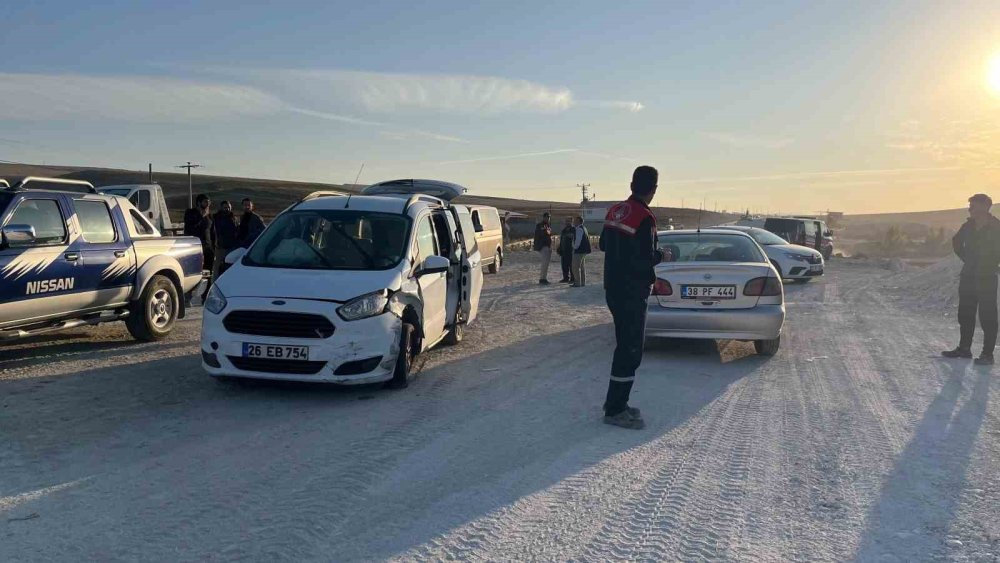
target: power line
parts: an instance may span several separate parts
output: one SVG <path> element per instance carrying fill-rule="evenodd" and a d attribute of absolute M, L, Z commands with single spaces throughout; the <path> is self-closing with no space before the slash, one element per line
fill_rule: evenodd
<path fill-rule="evenodd" d="M 193 195 L 192 182 L 192 177 L 191 172 L 193 168 L 199 168 L 203 165 L 197 164 L 192 164 L 189 160 L 186 165 L 180 165 L 175 167 L 180 168 L 187 168 L 189 191 L 189 209 L 194 207 Z"/>

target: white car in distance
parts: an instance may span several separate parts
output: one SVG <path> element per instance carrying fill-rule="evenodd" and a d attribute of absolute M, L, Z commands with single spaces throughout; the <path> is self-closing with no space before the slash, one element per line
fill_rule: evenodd
<path fill-rule="evenodd" d="M 825 263 L 822 253 L 811 248 L 790 243 L 776 234 L 761 228 L 746 226 L 734 226 L 727 225 L 712 228 L 743 232 L 752 237 L 763 249 L 779 274 L 784 279 L 807 283 L 818 277 L 823 276 L 825 271 Z"/>
<path fill-rule="evenodd" d="M 753 341 L 757 353 L 770 356 L 778 352 L 785 314 L 782 282 L 761 248 L 749 235 L 732 230 L 705 229 L 701 230 L 662 231 L 658 232 L 658 246 L 668 252 L 670 258 L 655 267 L 656 280 L 647 306 L 646 339 L 671 338 Z"/>
<path fill-rule="evenodd" d="M 460 186 L 432 180 L 404 180 L 372 185 L 359 196 L 317 193 L 284 210 L 247 250 L 237 249 L 225 259 L 233 265 L 213 284 L 204 306 L 201 346 L 203 369 L 217 378 L 252 378 L 352 384 L 388 382 L 394 387 L 406 387 L 414 357 L 441 342 L 456 343 L 461 340 L 465 326 L 476 319 L 483 280 L 480 258 L 469 208 L 448 203 L 466 190 Z"/>

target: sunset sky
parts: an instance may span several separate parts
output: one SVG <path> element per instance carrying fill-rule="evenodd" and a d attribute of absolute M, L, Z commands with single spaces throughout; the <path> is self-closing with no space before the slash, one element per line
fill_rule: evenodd
<path fill-rule="evenodd" d="M 259 5 L 243 2 L 63 2 L 8 2 L 0 6 L 0 161 L 138 168 L 150 161 L 161 170 L 191 159 L 205 165 L 205 173 L 350 183 L 363 162 L 362 184 L 404 176 L 438 178 L 465 184 L 476 194 L 571 201 L 580 198 L 575 183 L 589 182 L 600 200 L 624 196 L 633 166 L 650 163 L 662 172 L 657 204 L 779 212 L 835 210 L 850 212 L 911 211 L 961 207 L 972 192 L 989 192 L 1000 200 L 1000 2 L 764 2 L 675 4 L 664 2 L 432 2 L 430 7 L 410 2 L 288 2 Z"/>

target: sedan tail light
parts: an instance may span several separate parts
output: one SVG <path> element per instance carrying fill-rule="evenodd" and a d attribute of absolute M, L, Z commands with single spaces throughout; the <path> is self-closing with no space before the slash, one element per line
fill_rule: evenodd
<path fill-rule="evenodd" d="M 661 278 L 657 278 L 654 284 L 652 294 L 658 296 L 671 296 L 673 292 L 671 284 L 667 281 Z"/>
<path fill-rule="evenodd" d="M 746 296 L 755 296 L 759 297 L 768 296 L 778 296 L 782 294 L 782 285 L 778 278 L 772 277 L 761 277 L 750 280 L 745 286 L 743 293 Z"/>

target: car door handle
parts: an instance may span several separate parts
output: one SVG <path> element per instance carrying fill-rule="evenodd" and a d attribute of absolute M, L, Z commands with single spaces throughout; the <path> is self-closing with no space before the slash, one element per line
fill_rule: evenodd
<path fill-rule="evenodd" d="M 64 254 L 64 258 L 68 261 L 77 261 L 80 257 L 79 253 L 75 252 L 68 252 Z"/>
<path fill-rule="evenodd" d="M 126 254 L 127 253 L 123 250 L 118 250 L 114 251 L 114 256 L 118 258 L 123 258 Z"/>

